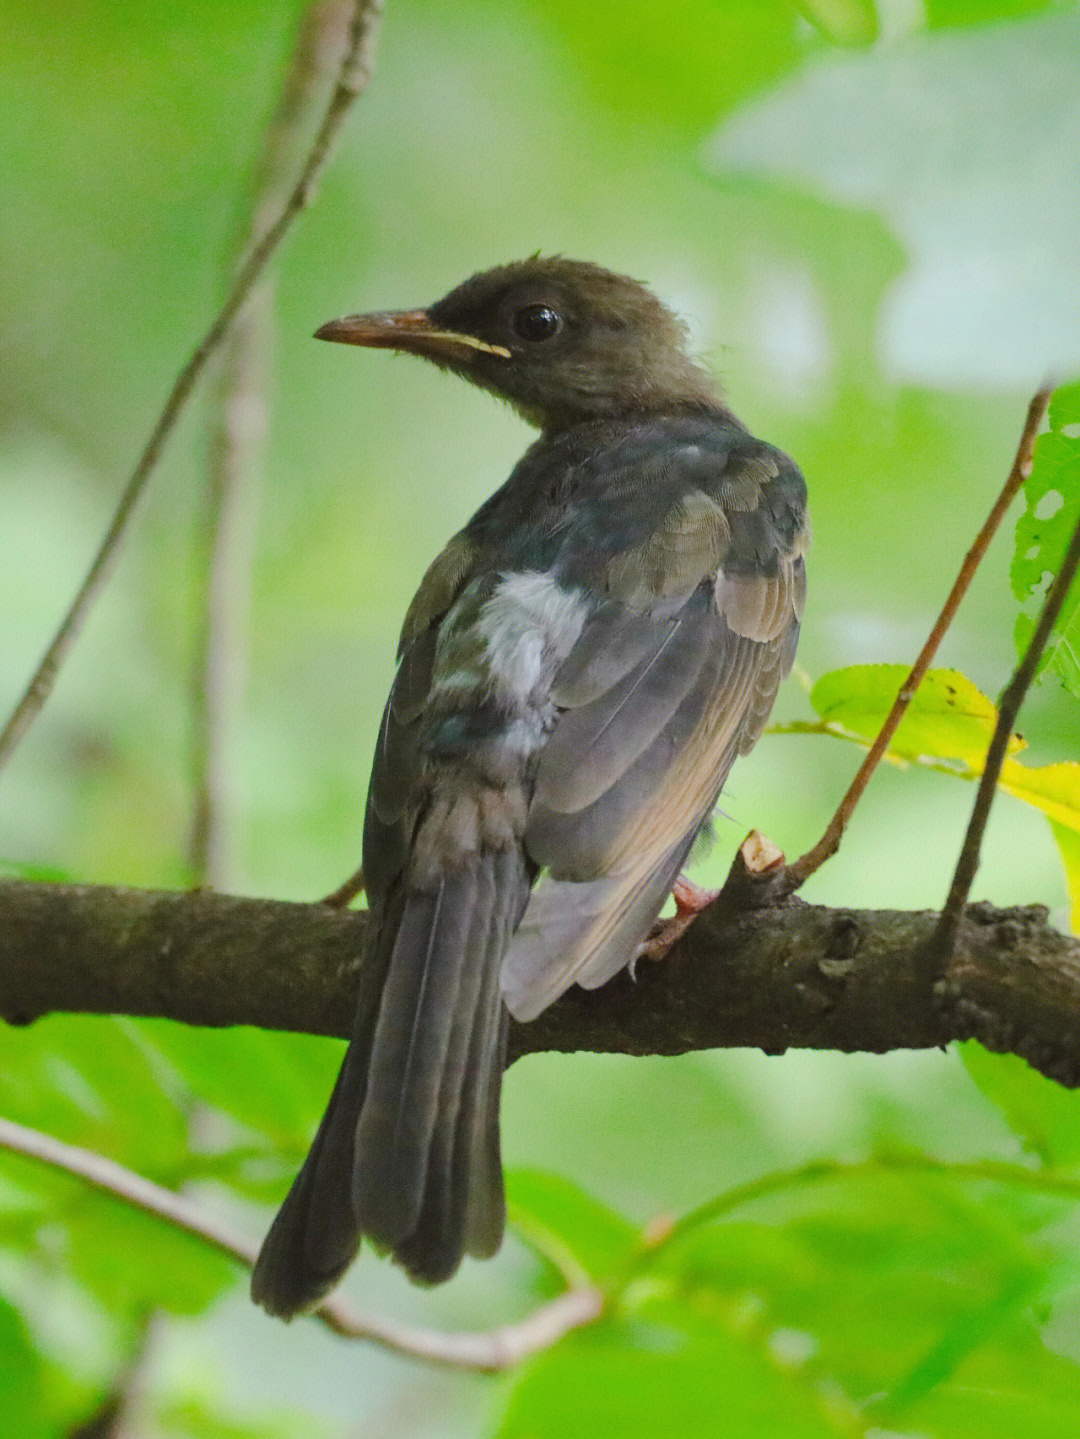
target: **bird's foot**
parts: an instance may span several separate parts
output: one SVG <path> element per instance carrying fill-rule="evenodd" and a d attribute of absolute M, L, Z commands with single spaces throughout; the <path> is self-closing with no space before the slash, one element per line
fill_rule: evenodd
<path fill-rule="evenodd" d="M 698 914 L 716 899 L 720 890 L 704 889 L 680 874 L 672 886 L 672 895 L 677 910 L 674 916 L 658 920 L 639 949 L 636 957 L 657 960 L 664 959 Z"/>
<path fill-rule="evenodd" d="M 337 909 L 346 909 L 356 897 L 365 891 L 364 872 L 362 866 L 333 892 L 323 898 L 320 903 L 327 907 Z"/>

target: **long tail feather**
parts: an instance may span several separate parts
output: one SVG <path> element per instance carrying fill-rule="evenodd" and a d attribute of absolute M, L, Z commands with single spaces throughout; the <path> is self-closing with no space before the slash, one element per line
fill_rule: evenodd
<path fill-rule="evenodd" d="M 327 1110 L 307 1158 L 263 1244 L 252 1282 L 253 1298 L 272 1313 L 288 1317 L 316 1301 L 334 1285 L 355 1256 L 363 1235 L 390 1252 L 419 1280 L 437 1283 L 454 1273 L 465 1252 L 492 1254 L 501 1240 L 506 1215 L 498 1146 L 498 1109 L 505 1045 L 506 1017 L 499 988 L 500 963 L 528 897 L 529 881 L 520 851 L 478 854 L 431 892 L 407 893 L 393 920 L 384 920 L 363 962 L 381 971 L 381 996 L 358 1015 L 356 1029 Z"/>

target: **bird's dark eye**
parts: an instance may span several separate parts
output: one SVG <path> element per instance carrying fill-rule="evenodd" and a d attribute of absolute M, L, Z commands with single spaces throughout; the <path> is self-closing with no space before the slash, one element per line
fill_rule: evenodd
<path fill-rule="evenodd" d="M 518 336 L 530 342 L 540 342 L 553 338 L 562 328 L 562 319 L 558 312 L 547 305 L 540 303 L 535 303 L 518 310 L 514 317 L 513 327 Z"/>

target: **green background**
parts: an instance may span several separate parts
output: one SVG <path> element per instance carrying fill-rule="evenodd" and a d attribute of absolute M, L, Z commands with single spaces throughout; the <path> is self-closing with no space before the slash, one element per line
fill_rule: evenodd
<path fill-rule="evenodd" d="M 1029 395 L 1040 382 L 1080 371 L 1080 15 L 1073 4 L 686 2 L 665 10 L 642 0 L 389 0 L 374 84 L 358 105 L 335 163 L 277 266 L 267 442 L 248 488 L 245 530 L 254 551 L 245 692 L 229 730 L 228 889 L 314 899 L 358 863 L 365 781 L 402 613 L 431 556 L 509 470 L 531 434 L 506 408 L 423 365 L 311 343 L 315 326 L 344 312 L 428 303 L 473 270 L 540 250 L 593 259 L 646 280 L 679 311 L 747 424 L 795 456 L 808 477 L 815 534 L 800 669 L 811 680 L 842 665 L 912 659 L 1009 464 Z M 438 1372 L 337 1340 L 308 1321 L 284 1329 L 249 1306 L 241 1278 L 193 1244 L 27 1163 L 0 1161 L 0 1405 L 23 1435 L 72 1434 L 135 1348 L 142 1350 L 140 1435 L 441 1435 L 713 1434 L 752 1435 L 1069 1433 L 1080 1404 L 1080 1239 L 1069 1199 L 982 1179 L 866 1168 L 782 1191 L 639 1266 L 616 1317 L 507 1380 Z M 83 571 L 169 384 L 220 302 L 256 151 L 303 7 L 295 3 L 46 3 L 0 7 L 0 519 L 1 709 L 11 706 Z M 734 1054 L 659 1060 L 533 1056 L 507 1076 L 503 1143 L 516 1212 L 578 1246 L 585 1269 L 607 1272 L 642 1223 L 802 1162 L 898 1153 L 1073 1168 L 1080 1162 L 1080 1116 L 1070 1096 L 989 1055 Z M 0 856 L 83 881 L 183 885 L 191 787 L 189 691 L 208 409 L 201 397 L 176 433 L 115 574 L 45 712 L 0 780 Z M 59 1018 L 0 1035 L 0 1111 L 178 1185 L 258 1234 L 301 1154 L 337 1064 L 337 1045 L 255 1033 L 203 1034 L 163 1024 Z M 883 770 L 839 854 L 806 889 L 818 902 L 922 908 L 941 904 L 973 790 L 922 769 Z M 741 834 L 757 825 L 795 856 L 815 839 L 859 757 L 825 735 L 769 735 L 732 776 L 702 881 L 718 881 Z M 549 1266 L 513 1235 L 497 1260 L 423 1293 L 368 1254 L 347 1281 L 358 1302 L 429 1325 L 482 1328 L 523 1314 L 554 1285 Z M 1002 903 L 1041 901 L 1065 924 L 1066 888 L 1050 829 L 1036 812 L 1004 796 L 996 805 L 975 893 Z M 940 657 L 996 695 L 1014 663 L 1008 538 L 993 549 Z M 1036 763 L 1078 757 L 1076 702 L 1049 679 L 1031 697 L 1022 725 Z M 778 722 L 814 716 L 798 678 L 780 695 Z"/>

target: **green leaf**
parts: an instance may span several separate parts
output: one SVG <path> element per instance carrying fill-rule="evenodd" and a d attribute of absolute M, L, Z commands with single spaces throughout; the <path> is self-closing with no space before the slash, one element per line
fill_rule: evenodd
<path fill-rule="evenodd" d="M 1080 1091 L 1069 1090 L 1043 1076 L 1016 1055 L 990 1053 L 974 1041 L 959 1046 L 965 1067 L 979 1089 L 1003 1115 L 1012 1130 L 1044 1163 L 1065 1166 L 1080 1162 Z"/>
<path fill-rule="evenodd" d="M 139 1022 L 139 1032 L 175 1069 L 190 1095 L 275 1140 L 305 1147 L 328 1100 L 344 1049 L 340 1043 L 320 1038 L 239 1028 L 216 1032 L 162 1020 Z"/>
<path fill-rule="evenodd" d="M 878 38 L 880 27 L 876 4 L 871 0 L 797 0 L 798 7 L 808 21 L 828 39 L 838 44 L 856 46 L 869 44 Z"/>
<path fill-rule="evenodd" d="M 959 764 L 974 773 L 980 773 L 997 717 L 996 706 L 965 676 L 956 670 L 931 670 L 917 691 L 890 746 L 890 756 L 909 762 L 937 761 Z M 809 699 L 824 723 L 834 729 L 870 741 L 877 735 L 909 671 L 904 665 L 859 665 L 833 671 L 821 677 L 813 687 Z M 1013 751 L 1023 748 L 1022 741 L 1014 737 L 1010 747 Z"/>
<path fill-rule="evenodd" d="M 1080 517 L 1080 434 L 1075 432 L 1080 422 L 1080 383 L 1056 391 L 1050 407 L 1050 432 L 1040 436 L 1035 445 L 1032 471 L 1024 486 L 1026 509 L 1017 522 L 1011 576 L 1014 595 L 1023 602 L 1044 594 L 1052 577 L 1058 572 Z M 1052 670 L 1071 693 L 1080 698 L 1080 582 L 1073 583 L 1047 647 L 1041 668 Z M 1017 619 L 1016 638 L 1018 653 L 1024 653 L 1034 628 L 1033 618 L 1025 612 Z"/>
<path fill-rule="evenodd" d="M 19 879 L 42 883 L 74 883 L 74 877 L 70 873 L 55 866 L 37 865 L 0 857 L 0 877 Z"/>
<path fill-rule="evenodd" d="M 1080 1367 L 1067 1358 L 1049 1351 L 1032 1328 L 1019 1332 L 1008 1346 L 998 1344 L 973 1352 L 949 1380 L 905 1411 L 900 1427 L 905 1434 L 933 1435 L 933 1439 L 1049 1439 L 1058 1439 L 1076 1430 L 1076 1417 L 1080 1410 Z"/>
<path fill-rule="evenodd" d="M 934 28 L 982 25 L 1005 19 L 1016 19 L 1054 8 L 1057 0 L 925 0 L 925 15 L 928 28 Z"/>
<path fill-rule="evenodd" d="M 143 1041 L 135 1024 L 127 1020 L 80 1016 L 50 1016 L 31 1027 L 5 1029 L 3 1063 L 0 1067 L 0 1109 L 12 1118 L 71 1142 L 109 1155 L 114 1159 L 151 1176 L 169 1174 L 188 1147 L 187 1120 L 181 1105 L 182 1092 Z"/>
<path fill-rule="evenodd" d="M 633 1319 L 613 1320 L 569 1338 L 529 1367 L 514 1387 L 507 1414 L 497 1433 L 500 1439 L 565 1439 L 572 1435 L 618 1435 L 622 1439 L 653 1439 L 670 1435 L 685 1439 L 714 1439 L 719 1432 L 746 1439 L 830 1439 L 851 1434 L 850 1422 L 839 1399 L 818 1392 L 796 1369 L 776 1361 L 768 1347 L 753 1335 L 743 1337 L 679 1304 L 652 1297 Z"/>
<path fill-rule="evenodd" d="M 157 1307 L 174 1314 L 194 1315 L 203 1312 L 228 1287 L 236 1282 L 240 1268 L 205 1241 L 115 1198 L 82 1192 L 69 1206 L 63 1241 L 63 1267 L 111 1312 L 133 1314 Z"/>
<path fill-rule="evenodd" d="M 598 1279 L 607 1275 L 625 1258 L 639 1238 L 639 1231 L 627 1220 L 560 1175 L 536 1170 L 515 1170 L 507 1175 L 507 1197 L 509 1218 L 522 1237 L 566 1273 L 578 1270 L 577 1279 Z"/>
<path fill-rule="evenodd" d="M 1072 425 L 1080 425 L 1080 381 L 1059 388 L 1052 394 L 1049 410 L 1049 422 L 1053 430 L 1063 430 Z"/>
<path fill-rule="evenodd" d="M 1080 933 L 1080 834 L 1075 827 L 1053 822 L 1051 826 L 1064 865 L 1071 909 L 1070 922 L 1074 933 Z"/>
<path fill-rule="evenodd" d="M 678 1295 L 695 1313 L 713 1315 L 717 1324 L 751 1326 L 772 1347 L 802 1352 L 806 1377 L 861 1404 L 883 1404 L 899 1411 L 951 1377 L 973 1353 L 989 1345 L 1007 1353 L 1026 1338 L 1032 1301 L 1078 1283 L 1076 1260 L 1066 1248 L 1064 1264 L 1055 1258 L 1051 1234 L 1075 1201 L 967 1173 L 891 1171 L 871 1162 L 819 1174 L 814 1182 L 778 1186 L 756 1201 L 757 1222 L 729 1217 L 684 1230 L 641 1261 L 641 1278 Z"/>
<path fill-rule="evenodd" d="M 3 1433 L 23 1439 L 43 1439 L 54 1434 L 53 1426 L 47 1422 L 45 1410 L 46 1385 L 44 1365 L 27 1329 L 18 1313 L 4 1300 L 0 1299 L 0 1425 Z"/>

